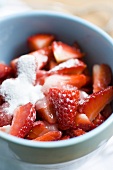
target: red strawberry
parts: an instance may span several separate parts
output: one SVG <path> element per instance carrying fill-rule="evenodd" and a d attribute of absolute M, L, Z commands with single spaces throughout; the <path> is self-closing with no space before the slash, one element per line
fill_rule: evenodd
<path fill-rule="evenodd" d="M 113 100 L 113 87 L 111 86 L 109 86 L 109 87 L 105 89 L 98 92 L 92 94 L 85 98 L 83 102 L 81 102 L 79 108 L 79 112 L 82 113 L 86 114 L 90 121 L 92 121 L 96 118 L 100 111 L 102 111 L 105 106 Z"/>
<path fill-rule="evenodd" d="M 84 54 L 79 51 L 75 48 L 64 43 L 59 41 L 57 42 L 58 41 L 54 41 L 52 45 L 52 49 L 53 49 L 54 56 L 58 64 L 59 63 L 65 61 L 69 59 L 76 58 L 80 58 L 84 56 Z"/>
<path fill-rule="evenodd" d="M 26 138 L 31 140 L 43 135 L 48 132 L 51 131 L 57 131 L 58 130 L 56 124 L 52 124 L 54 125 L 48 123 L 44 121 L 37 121 L 35 122 L 34 122 L 33 126 L 27 135 L 27 137 Z"/>
<path fill-rule="evenodd" d="M 1 63 L 0 64 L 0 79 L 4 79 L 10 76 L 12 72 L 12 71 L 11 67 L 5 64 Z"/>
<path fill-rule="evenodd" d="M 60 140 L 61 136 L 62 136 L 62 132 L 60 131 L 50 131 L 41 136 L 34 139 L 34 141 L 55 141 Z"/>
<path fill-rule="evenodd" d="M 63 136 L 62 136 L 60 140 L 65 140 L 70 139 L 70 136 L 69 135 L 65 135 Z"/>
<path fill-rule="evenodd" d="M 33 105 L 30 103 L 27 104 L 22 106 L 19 106 L 14 112 L 14 116 L 13 118 L 11 127 L 10 134 L 21 138 L 24 138 L 31 129 L 36 118 L 36 112 Z"/>
<path fill-rule="evenodd" d="M 48 123 L 52 124 L 56 123 L 56 116 L 52 107 L 50 103 L 46 97 L 44 97 L 44 98 L 37 101 L 35 105 L 38 116 L 42 118 L 42 119 L 47 121 Z"/>
<path fill-rule="evenodd" d="M 9 106 L 9 104 L 7 103 L 3 103 L 0 107 L 0 127 L 8 125 L 10 125 L 12 121 L 12 117 L 14 117 L 12 115 L 7 113 L 7 109 Z"/>
<path fill-rule="evenodd" d="M 93 92 L 97 92 L 103 89 L 108 87 L 110 85 L 112 78 L 112 73 L 110 67 L 106 64 L 103 64 L 99 65 L 94 65 L 93 68 Z"/>
<path fill-rule="evenodd" d="M 105 120 L 104 116 L 103 116 L 99 113 L 95 119 L 94 118 L 93 123 L 95 126 L 96 127 L 103 123 Z"/>
<path fill-rule="evenodd" d="M 48 47 L 50 44 L 51 46 L 51 44 L 55 38 L 54 35 L 48 34 L 35 34 L 37 35 L 30 36 L 28 39 L 28 45 L 30 50 L 33 51 L 46 47 Z"/>
<path fill-rule="evenodd" d="M 54 88 L 50 88 L 49 91 L 48 96 L 49 100 L 52 104 L 53 107 L 56 114 L 56 116 L 59 128 L 62 130 L 65 130 L 71 128 L 69 127 L 73 127 L 74 121 L 75 116 L 77 111 L 77 104 L 79 97 L 79 92 L 78 90 L 70 89 L 72 88 L 68 89 L 68 88 L 63 90 L 63 89 Z"/>
<path fill-rule="evenodd" d="M 92 130 L 93 126 L 92 122 L 91 122 L 85 114 L 77 114 L 75 118 L 75 125 L 74 126 L 83 130 L 86 131 Z"/>
<path fill-rule="evenodd" d="M 66 131 L 67 136 L 70 136 L 71 138 L 75 137 L 80 136 L 86 133 L 85 131 L 79 128 L 75 129 L 70 129 Z"/>
<path fill-rule="evenodd" d="M 56 66 L 52 69 L 48 71 L 48 74 L 81 74 L 84 70 L 86 68 L 86 64 L 83 62 L 77 59 L 72 59 L 68 60 Z"/>
<path fill-rule="evenodd" d="M 104 116 L 105 119 L 109 117 L 112 113 L 112 108 L 110 104 L 107 104 L 101 112 L 101 115 Z"/>
<path fill-rule="evenodd" d="M 34 122 L 33 126 L 29 132 L 28 133 L 26 138 L 31 140 L 36 138 L 40 136 L 41 136 L 49 131 L 46 125 L 43 121 L 37 121 L 35 122 Z"/>

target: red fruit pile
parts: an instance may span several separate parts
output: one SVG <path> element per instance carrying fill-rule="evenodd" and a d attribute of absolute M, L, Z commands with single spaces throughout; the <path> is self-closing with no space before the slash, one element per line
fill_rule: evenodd
<path fill-rule="evenodd" d="M 55 36 L 50 34 L 38 34 L 32 36 L 28 38 L 27 42 L 29 51 L 30 51 L 28 55 L 34 56 L 37 58 L 36 79 L 34 86 L 38 85 L 42 85 L 42 90 L 44 97 L 38 100 L 33 104 L 30 102 L 23 105 L 19 106 L 15 109 L 13 114 L 9 114 L 3 109 L 10 103 L 6 103 L 5 99 L 1 94 L 0 99 L 0 126 L 3 131 L 5 126 L 10 125 L 9 134 L 22 138 L 30 140 L 39 141 L 50 141 L 65 140 L 85 134 L 97 127 L 101 124 L 111 115 L 112 111 L 111 103 L 113 98 L 112 73 L 110 67 L 106 64 L 95 64 L 92 69 L 91 75 L 88 70 L 87 65 L 84 61 L 85 53 L 81 49 L 77 43 L 75 43 L 71 46 L 60 41 L 57 41 Z M 12 60 L 9 66 L 4 64 L 0 63 L 0 83 L 9 78 L 16 78 L 18 71 L 18 57 L 17 59 Z"/>

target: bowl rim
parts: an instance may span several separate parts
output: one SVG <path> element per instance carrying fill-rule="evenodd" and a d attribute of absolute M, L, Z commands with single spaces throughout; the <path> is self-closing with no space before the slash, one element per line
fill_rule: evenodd
<path fill-rule="evenodd" d="M 81 136 L 69 139 L 69 140 L 56 141 L 50 142 L 41 142 L 28 140 L 19 138 L 11 135 L 4 132 L 0 131 L 0 138 L 1 138 L 9 142 L 29 147 L 38 148 L 52 148 L 65 147 L 73 145 L 84 142 L 85 141 L 94 137 L 99 134 L 103 131 L 113 123 L 113 114 L 111 114 L 111 116 L 103 123 L 98 127 L 91 131 Z M 42 10 L 38 11 L 28 11 L 15 14 L 12 14 L 8 16 L 1 17 L 0 19 L 0 23 L 1 23 L 8 20 L 27 17 L 31 16 L 35 17 L 47 15 L 45 16 L 50 17 L 58 17 L 64 19 L 70 20 L 74 22 L 77 22 L 92 30 L 93 30 L 103 37 L 112 45 L 113 43 L 113 39 L 105 32 L 100 28 L 92 23 L 81 18 L 77 16 L 71 15 L 73 14 L 68 14 L 60 12 L 56 12 L 45 10 Z"/>

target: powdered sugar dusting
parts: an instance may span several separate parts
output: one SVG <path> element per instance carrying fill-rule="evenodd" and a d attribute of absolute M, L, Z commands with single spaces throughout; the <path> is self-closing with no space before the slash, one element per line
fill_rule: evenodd
<path fill-rule="evenodd" d="M 9 114 L 13 114 L 14 111 L 18 106 L 26 104 L 29 102 L 30 102 L 33 104 L 35 104 L 37 100 L 41 99 L 44 96 L 41 90 L 43 86 L 39 85 L 34 86 L 33 83 L 35 81 L 36 75 L 36 66 L 35 59 L 33 56 L 29 55 L 23 55 L 25 56 L 21 56 L 18 61 L 18 77 L 14 79 L 8 79 L 4 81 L 0 87 L 0 93 L 5 99 L 5 101 L 9 103 L 9 107 L 4 109 L 8 111 L 6 112 Z"/>

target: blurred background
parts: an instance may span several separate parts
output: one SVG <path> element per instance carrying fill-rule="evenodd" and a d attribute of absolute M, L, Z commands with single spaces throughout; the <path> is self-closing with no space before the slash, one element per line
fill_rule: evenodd
<path fill-rule="evenodd" d="M 69 13 L 83 18 L 97 25 L 103 29 L 110 35 L 113 37 L 113 0 L 0 0 L 0 16 L 3 16 L 7 14 L 29 10 L 48 10 L 57 11 L 65 13 Z"/>

